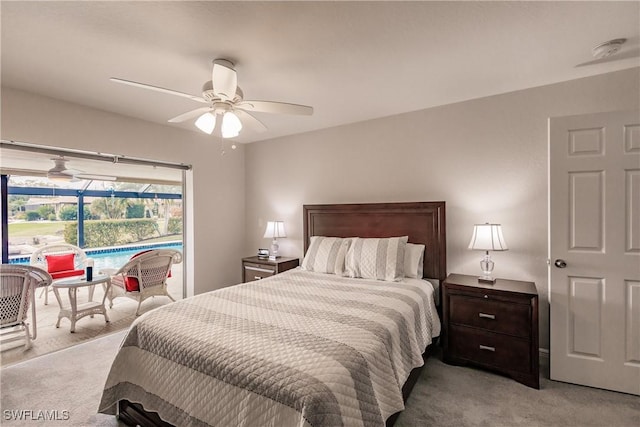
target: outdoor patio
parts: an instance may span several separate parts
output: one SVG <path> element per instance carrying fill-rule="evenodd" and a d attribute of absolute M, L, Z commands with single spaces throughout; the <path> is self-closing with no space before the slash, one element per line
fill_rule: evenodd
<path fill-rule="evenodd" d="M 79 320 L 76 324 L 76 329 L 75 333 L 70 333 L 70 322 L 67 318 L 62 319 L 59 328 L 55 328 L 60 308 L 52 290 L 50 292 L 48 305 L 44 305 L 44 296 L 40 297 L 41 290 L 37 290 L 36 298 L 37 338 L 32 342 L 32 348 L 25 351 L 20 342 L 2 345 L 0 355 L 0 363 L 2 367 L 17 363 L 89 340 L 128 328 L 135 319 L 135 312 L 138 304 L 135 300 L 128 298 L 118 298 L 114 300 L 112 309 L 108 308 L 109 300 L 105 302 L 110 322 L 106 323 L 103 315 L 96 315 L 92 318 L 87 316 Z M 169 292 L 175 300 L 182 299 L 182 276 L 183 263 L 172 265 L 172 277 L 167 280 Z M 171 302 L 168 297 L 158 296 L 144 300 L 141 310 L 142 314 Z M 101 301 L 104 293 L 101 285 L 95 286 L 94 301 Z M 83 302 L 88 300 L 88 288 L 83 288 L 78 293 L 78 301 Z M 60 292 L 61 297 L 66 301 L 68 297 L 66 292 Z M 33 321 L 29 318 L 30 327 Z"/>

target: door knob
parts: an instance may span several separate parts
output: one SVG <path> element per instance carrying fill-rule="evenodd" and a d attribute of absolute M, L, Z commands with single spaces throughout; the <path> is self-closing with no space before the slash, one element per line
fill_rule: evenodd
<path fill-rule="evenodd" d="M 555 259 L 554 265 L 558 268 L 565 268 L 567 267 L 567 263 L 563 260 L 561 259 L 557 259 L 556 261 Z"/>

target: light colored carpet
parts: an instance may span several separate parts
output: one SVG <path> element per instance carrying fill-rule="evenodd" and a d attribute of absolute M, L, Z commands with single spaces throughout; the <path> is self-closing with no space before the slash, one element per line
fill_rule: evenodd
<path fill-rule="evenodd" d="M 541 375 L 540 390 L 529 388 L 510 379 L 487 371 L 466 367 L 451 366 L 443 363 L 439 354 L 429 359 L 396 425 L 404 427 L 422 427 L 427 426 L 450 427 L 482 426 L 493 427 L 555 427 L 640 427 L 640 397 L 549 380 Z"/>
<path fill-rule="evenodd" d="M 461 427 L 470 426 L 576 426 L 638 427 L 640 423 L 640 401 L 639 397 L 541 379 L 541 390 L 531 389 L 499 375 L 471 368 L 450 366 L 442 363 L 437 355 L 430 358 L 403 412 L 395 425 L 399 427 L 451 426 Z M 21 363 L 0 370 L 1 397 L 0 406 L 3 426 L 21 426 L 38 424 L 31 421 L 20 422 L 6 419 L 6 411 L 19 410 L 69 411 L 69 419 L 65 421 L 49 421 L 45 425 L 86 426 L 119 426 L 115 417 L 96 413 L 103 386 L 112 361 L 125 333 L 119 332 L 80 345 Z"/>
<path fill-rule="evenodd" d="M 110 367 L 125 334 L 125 330 L 110 335 L 76 345 L 72 347 L 0 369 L 0 412 L 2 419 L 1 426 L 55 425 L 74 426 L 120 426 L 115 417 L 96 413 L 100 398 Z M 29 419 L 19 420 L 13 419 L 15 411 L 32 411 L 33 415 L 28 418 L 37 418 L 38 411 L 46 411 L 58 419 L 37 423 Z"/>

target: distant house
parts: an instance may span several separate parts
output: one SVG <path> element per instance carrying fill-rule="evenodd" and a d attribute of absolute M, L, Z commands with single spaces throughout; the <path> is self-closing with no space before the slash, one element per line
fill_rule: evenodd
<path fill-rule="evenodd" d="M 28 199 L 24 206 L 26 212 L 38 210 L 41 206 L 53 206 L 57 215 L 60 208 L 66 205 L 77 205 L 77 197 L 71 196 L 60 196 L 56 197 L 32 197 Z"/>
<path fill-rule="evenodd" d="M 41 197 L 35 196 L 28 199 L 24 206 L 24 212 L 36 211 L 43 206 L 52 206 L 57 217 L 59 217 L 60 209 L 66 206 L 77 206 L 78 200 L 76 196 L 58 196 L 50 197 L 52 196 Z M 92 197 L 88 197 L 83 200 L 86 207 L 91 205 L 91 204 L 96 198 Z"/>

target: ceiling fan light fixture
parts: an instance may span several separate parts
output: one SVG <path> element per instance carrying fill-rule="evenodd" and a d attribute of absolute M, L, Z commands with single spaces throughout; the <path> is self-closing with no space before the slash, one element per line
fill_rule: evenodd
<path fill-rule="evenodd" d="M 221 131 L 223 138 L 232 138 L 238 136 L 242 128 L 242 124 L 239 118 L 232 112 L 229 111 L 223 114 L 222 127 Z"/>
<path fill-rule="evenodd" d="M 196 120 L 195 125 L 203 132 L 211 135 L 215 127 L 216 119 L 215 115 L 209 112 L 203 114 Z"/>

